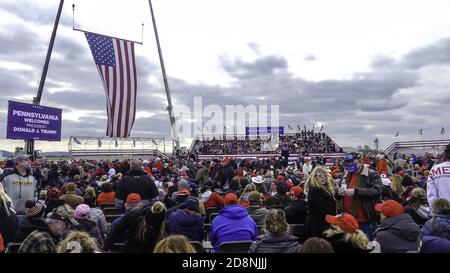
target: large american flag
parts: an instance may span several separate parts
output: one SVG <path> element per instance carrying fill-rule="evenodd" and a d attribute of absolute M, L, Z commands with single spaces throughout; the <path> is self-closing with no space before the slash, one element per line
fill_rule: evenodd
<path fill-rule="evenodd" d="M 135 120 L 137 89 L 137 78 L 134 49 L 134 43 L 129 41 L 123 40 L 87 32 L 85 34 L 91 50 L 104 87 L 107 99 L 107 111 L 108 119 L 106 135 L 110 137 L 127 137 L 129 136 Z"/>

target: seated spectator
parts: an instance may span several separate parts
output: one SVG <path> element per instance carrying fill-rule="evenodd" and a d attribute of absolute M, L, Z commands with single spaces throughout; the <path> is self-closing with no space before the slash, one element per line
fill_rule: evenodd
<path fill-rule="evenodd" d="M 300 253 L 334 253 L 333 247 L 332 247 L 331 243 L 321 238 L 315 237 L 311 237 L 304 242 L 300 250 Z"/>
<path fill-rule="evenodd" d="M 185 199 L 190 196 L 190 191 L 187 189 L 183 189 L 179 191 L 178 191 L 176 195 L 175 196 L 176 200 L 175 198 L 176 205 L 167 210 L 167 214 L 168 216 L 179 209 L 182 203 L 184 203 Z"/>
<path fill-rule="evenodd" d="M 424 189 L 420 187 L 413 189 L 411 193 L 411 197 L 407 198 L 407 204 L 405 207 L 405 213 L 408 213 L 416 223 L 416 224 L 421 226 L 425 224 L 425 222 L 429 220 L 431 216 L 430 217 L 431 210 L 428 204 L 426 193 Z"/>
<path fill-rule="evenodd" d="M 26 237 L 19 249 L 18 253 L 56 253 L 56 248 L 57 240 L 66 236 L 71 228 L 79 224 L 74 218 L 74 210 L 68 205 L 66 204 L 55 209 L 53 212 L 49 213 L 48 217 L 43 224 L 37 225 L 35 230 Z"/>
<path fill-rule="evenodd" d="M 153 253 L 196 253 L 195 249 L 194 248 L 186 237 L 182 235 L 172 235 L 162 240 L 156 245 Z"/>
<path fill-rule="evenodd" d="M 76 207 L 75 212 L 75 218 L 79 225 L 75 227 L 76 229 L 80 231 L 87 232 L 90 236 L 99 240 L 101 242 L 102 238 L 100 230 L 95 221 L 91 219 L 90 211 L 90 207 L 85 204 L 81 204 Z"/>
<path fill-rule="evenodd" d="M 278 181 L 276 184 L 276 189 L 277 193 L 268 199 L 267 203 L 267 207 L 273 209 L 271 208 L 278 209 L 284 209 L 292 203 L 292 200 L 287 194 L 288 189 L 287 184 L 285 181 Z"/>
<path fill-rule="evenodd" d="M 60 197 L 61 198 L 59 199 L 63 201 L 74 209 L 78 206 L 78 205 L 83 204 L 84 200 L 83 197 L 80 196 L 75 193 L 76 187 L 77 186 L 73 183 L 71 182 L 66 184 L 66 193 Z"/>
<path fill-rule="evenodd" d="M 214 247 L 215 251 L 217 251 L 220 244 L 224 242 L 238 241 L 255 240 L 258 235 L 258 229 L 254 220 L 249 215 L 246 209 L 238 204 L 238 197 L 233 193 L 228 193 L 225 197 L 225 206 L 214 219 L 211 224 L 211 242 Z"/>
<path fill-rule="evenodd" d="M 324 238 L 332 244 L 335 253 L 367 253 L 371 251 L 371 249 L 368 249 L 369 240 L 363 231 L 360 230 L 358 222 L 355 217 L 347 213 L 343 213 L 335 216 L 331 215 L 326 215 L 326 222 L 332 225 L 329 229 L 324 232 Z"/>
<path fill-rule="evenodd" d="M 60 191 L 56 188 L 49 188 L 47 191 L 46 202 L 45 200 L 46 209 L 45 216 L 46 216 L 55 209 L 65 203 L 64 201 L 59 199 L 61 195 Z"/>
<path fill-rule="evenodd" d="M 161 240 L 166 237 L 166 233 L 165 229 L 166 223 L 166 209 L 163 203 L 157 202 L 152 205 L 147 205 L 139 209 L 129 211 L 111 232 L 105 242 L 104 247 L 106 251 L 110 250 L 113 244 L 117 242 L 127 230 L 129 233 L 128 238 L 125 244 L 126 253 L 149 253 L 153 252 L 155 245 Z"/>
<path fill-rule="evenodd" d="M 97 200 L 97 205 L 108 204 L 114 204 L 115 200 L 115 192 L 113 191 L 113 187 L 111 183 L 106 183 L 102 185 L 103 191 L 103 192 L 98 195 Z"/>
<path fill-rule="evenodd" d="M 286 207 L 286 219 L 289 224 L 303 224 L 305 223 L 305 219 L 307 215 L 307 206 L 305 201 L 303 198 L 303 190 L 301 187 L 297 186 L 293 186 L 290 191 L 290 195 L 293 200 L 293 202 L 290 206 Z"/>
<path fill-rule="evenodd" d="M 180 234 L 185 236 L 191 241 L 203 241 L 204 232 L 203 225 L 204 221 L 203 217 L 199 212 L 199 204 L 198 200 L 194 197 L 188 197 L 176 212 L 172 213 L 169 217 L 167 225 L 168 232 L 170 235 L 175 234 Z"/>
<path fill-rule="evenodd" d="M 96 198 L 95 189 L 91 187 L 87 187 L 85 192 L 84 199 L 84 203 L 90 207 L 90 219 L 94 221 L 99 228 L 102 235 L 102 238 L 106 238 L 106 234 L 108 230 L 108 226 L 103 212 L 102 210 L 96 207 Z"/>
<path fill-rule="evenodd" d="M 27 200 L 25 204 L 25 212 L 27 217 L 19 219 L 18 226 L 16 232 L 14 236 L 14 242 L 20 243 L 24 241 L 27 236 L 36 229 L 35 226 L 42 223 L 41 219 L 42 220 L 45 214 L 46 207 L 42 202 L 38 201 Z"/>
<path fill-rule="evenodd" d="M 239 196 L 239 205 L 244 206 L 242 207 L 248 208 L 249 204 L 248 196 L 250 192 L 255 191 L 256 191 L 256 186 L 253 184 L 247 184 L 240 194 L 236 194 Z M 246 179 L 245 181 L 247 181 Z"/>
<path fill-rule="evenodd" d="M 100 253 L 97 245 L 95 240 L 91 237 L 85 232 L 76 231 L 72 231 L 66 238 L 57 245 L 56 249 L 58 253 Z"/>
<path fill-rule="evenodd" d="M 248 213 L 252 218 L 255 222 L 257 226 L 264 226 L 266 217 L 268 212 L 266 208 L 262 206 L 261 194 L 257 191 L 253 191 L 249 193 L 248 199 L 249 203 L 249 207 L 247 209 Z"/>
<path fill-rule="evenodd" d="M 252 253 L 297 253 L 300 248 L 297 237 L 289 234 L 289 226 L 286 221 L 284 211 L 280 209 L 271 209 L 268 213 L 266 218 L 265 227 L 266 233 L 263 235 L 258 236 L 256 241 L 252 243 L 249 252 Z"/>
<path fill-rule="evenodd" d="M 432 205 L 433 217 L 425 223 L 421 231 L 423 237 L 422 248 L 422 252 L 435 253 L 450 253 L 450 202 L 443 198 L 439 198 L 434 201 Z"/>
<path fill-rule="evenodd" d="M 203 202 L 205 209 L 213 207 L 218 208 L 222 208 L 224 204 L 224 200 L 223 197 L 216 192 L 211 190 L 211 188 L 206 186 L 203 186 L 200 191 L 201 193 L 200 197 Z"/>
<path fill-rule="evenodd" d="M 133 193 L 129 194 L 124 205 L 125 209 L 125 214 L 116 219 L 112 222 L 110 226 L 111 230 L 115 229 L 122 219 L 123 219 L 124 215 L 128 213 L 133 210 L 137 210 L 141 208 L 143 205 L 140 195 L 136 193 Z M 123 234 L 118 241 L 125 241 L 128 235 L 128 230 L 123 233 Z"/>
<path fill-rule="evenodd" d="M 389 200 L 383 203 L 380 203 L 375 206 L 375 210 L 381 213 L 384 218 L 378 228 L 374 233 L 375 239 L 380 245 L 382 253 L 404 253 L 408 251 L 418 251 L 421 239 L 419 226 L 414 221 L 409 214 L 404 213 L 404 207 L 399 203 L 393 200 Z"/>

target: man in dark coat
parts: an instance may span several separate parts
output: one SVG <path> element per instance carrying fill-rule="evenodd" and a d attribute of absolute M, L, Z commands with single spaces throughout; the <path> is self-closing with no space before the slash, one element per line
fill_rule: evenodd
<path fill-rule="evenodd" d="M 153 180 L 147 175 L 143 168 L 142 161 L 138 160 L 133 160 L 132 164 L 131 169 L 122 179 L 118 184 L 115 193 L 116 208 L 123 209 L 123 204 L 129 194 L 134 193 L 138 193 L 141 197 L 142 203 L 145 205 L 149 204 L 151 199 L 152 199 L 159 195 L 158 191 L 155 185 Z"/>

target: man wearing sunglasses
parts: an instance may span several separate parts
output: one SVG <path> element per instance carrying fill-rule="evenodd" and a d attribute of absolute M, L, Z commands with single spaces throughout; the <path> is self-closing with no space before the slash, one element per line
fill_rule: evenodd
<path fill-rule="evenodd" d="M 344 167 L 346 171 L 344 178 L 346 182 L 346 187 L 342 185 L 337 194 L 342 197 L 342 205 L 343 211 L 352 215 L 357 219 L 361 230 L 364 231 L 370 240 L 374 239 L 372 235 L 376 228 L 378 220 L 378 215 L 374 208 L 376 203 L 381 203 L 382 182 L 380 176 L 375 172 L 362 163 L 361 156 L 355 153 L 346 154 L 344 161 Z"/>

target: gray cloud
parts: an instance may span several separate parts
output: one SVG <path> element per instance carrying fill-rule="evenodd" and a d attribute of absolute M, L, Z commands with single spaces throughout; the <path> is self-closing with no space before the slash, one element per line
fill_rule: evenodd
<path fill-rule="evenodd" d="M 317 59 L 315 55 L 313 54 L 309 54 L 304 57 L 304 61 L 316 61 Z"/>

